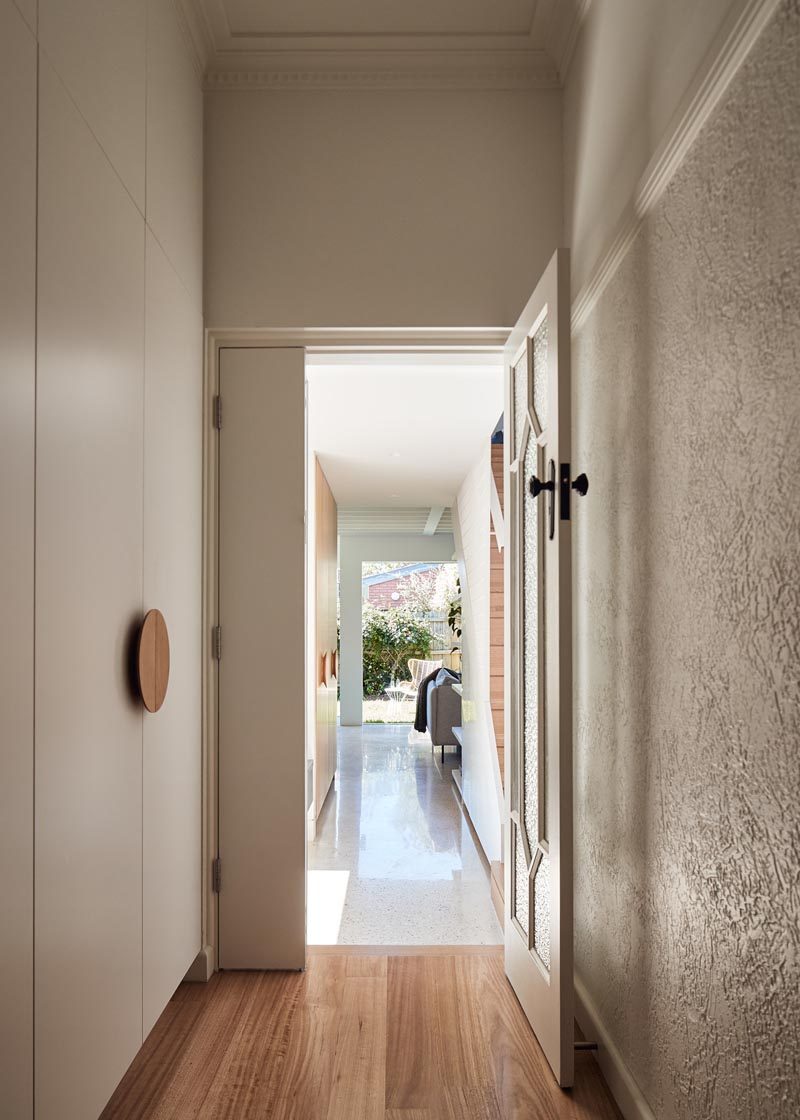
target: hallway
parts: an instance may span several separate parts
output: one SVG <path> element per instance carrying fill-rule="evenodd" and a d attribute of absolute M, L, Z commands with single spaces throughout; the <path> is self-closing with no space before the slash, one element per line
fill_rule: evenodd
<path fill-rule="evenodd" d="M 504 974 L 501 950 L 464 948 L 412 955 L 310 950 L 307 972 L 218 972 L 208 984 L 183 984 L 175 994 L 102 1115 L 101 1120 L 279 1120 L 602 1120 L 620 1118 L 592 1055 L 577 1053 L 574 1090 L 560 1091 Z"/>
<path fill-rule="evenodd" d="M 322 812 L 316 840 L 308 845 L 308 942 L 313 945 L 498 945 L 504 939 L 491 902 L 489 872 L 460 807 L 451 771 L 458 765 L 456 751 L 447 749 L 443 768 L 427 740 L 409 743 L 409 724 L 367 725 L 338 729 L 338 768 L 335 789 L 331 790 Z"/>

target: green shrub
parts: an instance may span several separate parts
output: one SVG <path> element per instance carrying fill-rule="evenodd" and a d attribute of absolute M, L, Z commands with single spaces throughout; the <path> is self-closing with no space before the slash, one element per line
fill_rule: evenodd
<path fill-rule="evenodd" d="M 429 629 L 409 611 L 399 608 L 380 611 L 366 604 L 363 608 L 362 631 L 363 655 L 363 685 L 364 697 L 379 696 L 392 680 L 409 680 L 410 676 L 407 663 L 410 658 L 427 658 L 430 653 L 433 638 Z"/>

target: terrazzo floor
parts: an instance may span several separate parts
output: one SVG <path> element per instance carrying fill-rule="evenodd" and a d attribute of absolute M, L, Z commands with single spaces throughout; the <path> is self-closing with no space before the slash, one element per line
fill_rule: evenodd
<path fill-rule="evenodd" d="M 489 874 L 458 803 L 451 773 L 458 761 L 454 751 L 447 751 L 443 768 L 427 740 L 409 741 L 410 726 L 386 724 L 338 729 L 338 772 L 318 822 L 317 839 L 308 845 L 308 943 L 312 945 L 500 945 L 504 939 L 491 902 Z"/>

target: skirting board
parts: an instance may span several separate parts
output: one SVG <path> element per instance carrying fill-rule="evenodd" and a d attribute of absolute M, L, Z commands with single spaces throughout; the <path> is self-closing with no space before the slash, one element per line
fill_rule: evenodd
<path fill-rule="evenodd" d="M 184 982 L 192 982 L 205 983 L 210 979 L 214 971 L 213 954 L 213 949 L 209 946 L 204 946 L 198 954 L 184 977 Z"/>
<path fill-rule="evenodd" d="M 576 975 L 575 980 L 575 1017 L 586 1038 L 596 1041 L 598 1045 L 596 1057 L 609 1088 L 626 1120 L 656 1120 L 655 1115 L 640 1090 L 632 1074 L 599 1017 L 597 1010 L 592 1002 L 582 981 Z"/>

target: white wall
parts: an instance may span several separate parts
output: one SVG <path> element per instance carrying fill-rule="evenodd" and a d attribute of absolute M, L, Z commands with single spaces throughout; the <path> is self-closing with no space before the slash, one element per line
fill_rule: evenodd
<path fill-rule="evenodd" d="M 686 91 L 712 45 L 726 16 L 743 6 L 741 0 L 669 0 L 595 0 L 589 7 L 564 89 L 563 143 L 564 147 L 564 243 L 570 247 L 573 291 L 579 292 L 601 252 L 607 246 L 643 172 L 661 140 Z"/>
<path fill-rule="evenodd" d="M 340 589 L 340 723 L 344 726 L 359 726 L 362 721 L 363 678 L 362 653 L 362 597 L 361 593 L 362 563 L 372 561 L 397 561 L 452 560 L 454 555 L 454 542 L 452 534 L 443 533 L 431 535 L 376 534 L 361 536 L 339 536 Z"/>
<path fill-rule="evenodd" d="M 485 446 L 459 490 L 454 508 L 455 540 L 462 594 L 463 710 L 462 794 L 487 858 L 494 862 L 502 858 L 502 840 L 501 819 L 502 789 L 490 701 L 490 516 L 491 448 L 488 432 Z"/>
<path fill-rule="evenodd" d="M 3 262 L 0 313 L 13 316 L 0 335 L 3 526 L 3 569 L 14 583 L 12 628 L 19 681 L 2 699 L 4 727 L 11 732 L 12 751 L 4 750 L 2 792 L 13 799 L 13 813 L 2 806 L 2 852 L 15 871 L 3 876 L 15 924 L 3 921 L 0 960 L 13 966 L 13 985 L 1 976 L 0 1029 L 4 1116 L 31 1117 L 35 1051 L 37 1117 L 67 1120 L 96 1116 L 200 947 L 200 670 L 202 275 L 202 99 L 199 82 L 171 0 L 98 3 L 93 0 L 0 0 L 1 81 L 11 83 L 1 102 L 3 208 L 0 229 Z M 170 691 L 161 713 L 147 717 L 132 693 L 129 659 L 142 611 L 161 607 L 170 628 L 172 655 Z M 31 1031 L 35 931 L 35 1041 Z M 32 551 L 34 508 L 36 539 L 35 589 Z"/>
<path fill-rule="evenodd" d="M 206 310 L 209 326 L 512 326 L 558 241 L 561 224 L 560 90 L 529 92 L 252 91 L 208 93 L 206 100 Z"/>

